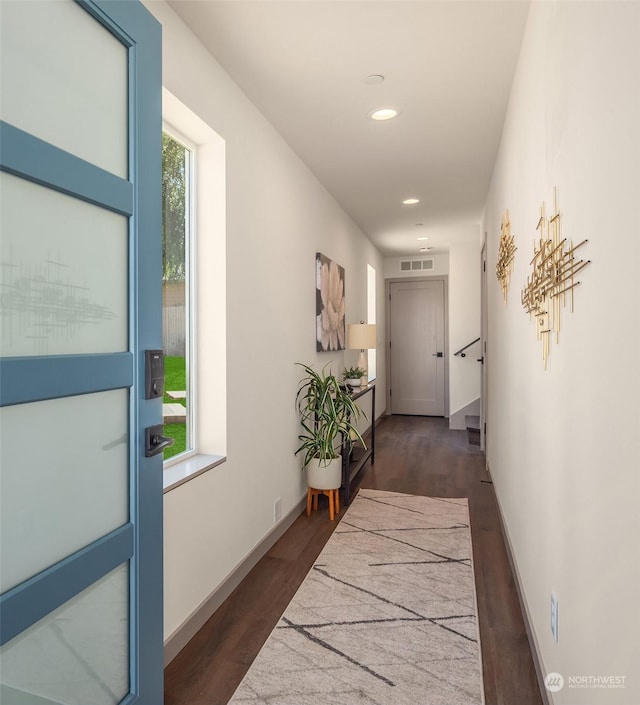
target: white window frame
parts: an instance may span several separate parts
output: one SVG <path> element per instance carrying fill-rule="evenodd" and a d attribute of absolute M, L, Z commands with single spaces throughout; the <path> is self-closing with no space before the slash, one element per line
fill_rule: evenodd
<path fill-rule="evenodd" d="M 169 459 L 164 463 L 163 484 L 165 493 L 224 462 L 226 458 L 227 434 L 226 325 L 226 147 L 224 139 L 169 91 L 163 87 L 163 114 L 165 131 L 189 148 L 194 156 L 192 164 L 191 205 L 192 239 L 189 252 L 191 269 L 190 292 L 192 337 L 191 373 L 188 378 L 191 385 L 193 443 L 192 450 Z M 197 362 L 205 360 L 206 364 L 199 366 Z"/>
<path fill-rule="evenodd" d="M 367 323 L 372 324 L 377 324 L 377 302 L 376 269 L 371 265 L 367 263 Z M 368 351 L 368 381 L 374 380 L 377 375 L 377 347 Z"/>
<path fill-rule="evenodd" d="M 197 358 L 197 337 L 196 314 L 197 302 L 195 294 L 197 273 L 195 267 L 195 255 L 197 244 L 195 197 L 197 186 L 196 182 L 197 164 L 197 146 L 171 125 L 163 120 L 163 131 L 190 152 L 188 171 L 185 175 L 185 326 L 185 352 L 187 405 L 186 410 L 186 450 L 164 461 L 164 467 L 168 468 L 196 454 L 197 450 L 197 428 L 196 417 L 197 401 L 196 396 Z"/>

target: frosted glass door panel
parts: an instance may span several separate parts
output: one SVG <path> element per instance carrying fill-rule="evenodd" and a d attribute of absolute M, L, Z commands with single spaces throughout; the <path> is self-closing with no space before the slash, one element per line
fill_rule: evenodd
<path fill-rule="evenodd" d="M 127 106 L 128 50 L 123 44 L 72 0 L 43 1 L 39 0 L 2 0 L 0 34 L 0 116 L 2 120 L 123 178 L 128 176 Z"/>
<path fill-rule="evenodd" d="M 124 564 L 0 648 L 1 671 L 0 682 L 16 690 L 46 698 L 67 705 L 114 705 L 122 700 L 129 690 L 128 662 L 129 658 L 128 637 L 128 565 Z"/>
<path fill-rule="evenodd" d="M 128 218 L 3 172 L 0 176 L 0 299 L 0 356 L 19 356 L 119 352 L 128 350 Z"/>
<path fill-rule="evenodd" d="M 4 592 L 127 522 L 129 517 L 128 500 L 128 390 L 124 389 L 0 408 L 0 425 L 2 432 L 0 455 L 0 587 Z"/>

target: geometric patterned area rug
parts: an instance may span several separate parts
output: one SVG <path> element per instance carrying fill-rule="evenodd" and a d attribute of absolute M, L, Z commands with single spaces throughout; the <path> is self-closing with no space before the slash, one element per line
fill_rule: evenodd
<path fill-rule="evenodd" d="M 372 490 L 360 490 L 239 686 L 230 702 L 234 705 L 481 705 L 484 701 L 476 600 L 467 499 L 434 498 Z"/>

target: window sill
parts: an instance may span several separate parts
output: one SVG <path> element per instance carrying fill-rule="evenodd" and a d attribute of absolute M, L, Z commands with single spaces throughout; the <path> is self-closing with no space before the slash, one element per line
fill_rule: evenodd
<path fill-rule="evenodd" d="M 226 461 L 226 456 L 212 455 L 196 454 L 163 470 L 163 493 L 166 493 Z"/>

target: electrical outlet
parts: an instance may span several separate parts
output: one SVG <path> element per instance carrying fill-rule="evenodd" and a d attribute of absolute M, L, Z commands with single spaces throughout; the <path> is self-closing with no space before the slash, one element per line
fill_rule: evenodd
<path fill-rule="evenodd" d="M 274 522 L 278 522 L 282 518 L 281 499 L 279 496 L 274 502 Z"/>
<path fill-rule="evenodd" d="M 555 642 L 558 643 L 558 600 L 556 595 L 552 590 L 551 595 L 551 631 Z"/>

